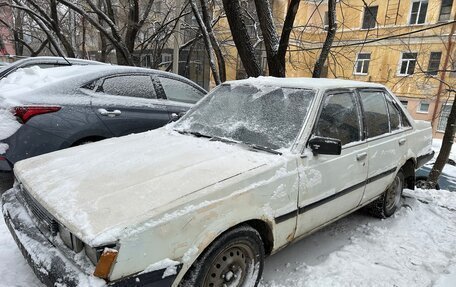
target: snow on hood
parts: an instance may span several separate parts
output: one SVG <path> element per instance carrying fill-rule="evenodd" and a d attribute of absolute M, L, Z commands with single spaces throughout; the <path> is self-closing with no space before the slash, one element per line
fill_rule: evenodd
<path fill-rule="evenodd" d="M 96 237 L 113 229 L 118 230 L 135 225 L 177 206 L 177 200 L 219 182 L 263 165 L 278 157 L 277 155 L 249 151 L 239 146 L 186 135 L 182 135 L 170 130 L 169 126 L 154 131 L 106 140 L 96 143 L 51 153 L 16 163 L 15 168 L 16 175 L 30 193 L 50 212 L 71 231 L 84 241 L 90 244 Z"/>

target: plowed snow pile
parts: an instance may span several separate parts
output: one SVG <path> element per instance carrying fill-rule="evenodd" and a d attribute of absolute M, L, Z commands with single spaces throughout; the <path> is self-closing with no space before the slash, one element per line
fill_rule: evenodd
<path fill-rule="evenodd" d="M 405 190 L 403 206 L 395 216 L 384 220 L 375 219 L 361 212 L 357 212 L 286 248 L 266 260 L 261 287 L 342 286 L 405 286 L 432 286 L 445 287 L 456 286 L 456 194 L 445 191 Z M 21 255 L 2 220 L 0 224 L 0 286 L 41 286 Z"/>

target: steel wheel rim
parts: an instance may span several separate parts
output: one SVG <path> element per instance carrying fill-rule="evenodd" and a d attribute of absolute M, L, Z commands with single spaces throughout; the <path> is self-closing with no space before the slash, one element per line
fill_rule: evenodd
<path fill-rule="evenodd" d="M 396 175 L 396 176 L 392 185 L 388 190 L 386 194 L 386 210 L 391 210 L 399 204 L 401 193 L 402 187 L 402 183 L 400 177 Z"/>
<path fill-rule="evenodd" d="M 248 280 L 249 274 L 253 274 L 255 256 L 251 247 L 245 243 L 235 243 L 225 248 L 220 252 L 217 255 L 212 262 L 204 279 L 203 287 L 238 287 L 243 286 Z"/>

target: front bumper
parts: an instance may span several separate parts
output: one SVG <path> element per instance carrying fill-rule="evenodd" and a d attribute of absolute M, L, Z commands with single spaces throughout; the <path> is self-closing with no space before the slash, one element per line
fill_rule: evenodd
<path fill-rule="evenodd" d="M 5 222 L 15 241 L 28 263 L 32 268 L 39 280 L 47 286 L 52 286 L 61 285 L 69 287 L 76 286 L 141 286 L 160 287 L 168 287 L 172 285 L 177 275 L 170 276 L 163 278 L 165 269 L 142 274 L 138 274 L 108 283 L 90 274 L 94 269 L 93 265 L 86 268 L 81 268 L 65 256 L 37 227 L 24 206 L 19 199 L 21 196 L 18 188 L 13 188 L 3 194 L 2 201 L 2 210 Z M 179 271 L 181 266 L 177 266 Z"/>

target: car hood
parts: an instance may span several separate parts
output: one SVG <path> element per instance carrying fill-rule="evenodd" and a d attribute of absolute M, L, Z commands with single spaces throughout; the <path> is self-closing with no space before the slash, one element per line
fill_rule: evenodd
<path fill-rule="evenodd" d="M 154 131 L 106 140 L 100 142 L 59 151 L 18 162 L 15 167 L 16 176 L 30 194 L 62 224 L 85 242 L 90 243 L 98 236 L 112 229 L 120 230 L 142 222 L 175 207 L 178 202 L 183 203 L 182 199 L 191 194 L 215 184 L 266 164 L 279 156 L 260 152 L 254 152 L 239 146 L 176 133 L 169 126 Z"/>

